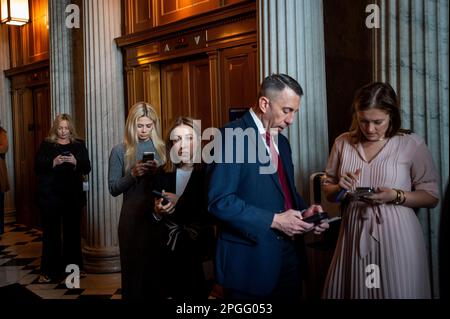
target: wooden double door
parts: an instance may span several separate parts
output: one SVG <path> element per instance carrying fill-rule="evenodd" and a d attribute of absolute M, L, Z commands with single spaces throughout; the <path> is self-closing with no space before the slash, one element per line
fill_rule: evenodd
<path fill-rule="evenodd" d="M 201 127 L 204 129 L 211 126 L 213 122 L 213 113 L 211 108 L 210 70 L 208 57 L 199 57 L 189 60 L 177 60 L 161 64 L 161 89 L 162 107 L 161 114 L 163 130 L 163 135 L 166 136 L 167 130 L 178 116 L 189 116 L 197 120 L 201 120 Z"/>
<path fill-rule="evenodd" d="M 164 136 L 173 121 L 179 116 L 190 116 L 201 121 L 202 130 L 213 126 L 219 127 L 230 121 L 230 109 L 251 107 L 256 102 L 257 87 L 256 50 L 253 46 L 241 46 L 243 47 L 228 48 L 219 52 L 214 56 L 209 55 L 191 56 L 186 58 L 160 63 L 161 117 Z"/>
<path fill-rule="evenodd" d="M 34 170 L 37 151 L 41 143 L 48 134 L 51 125 L 50 114 L 50 101 L 48 85 L 13 90 L 12 98 L 13 120 L 14 144 L 14 158 L 16 209 L 16 222 L 35 227 L 40 225 L 39 211 L 37 205 L 37 178 Z"/>

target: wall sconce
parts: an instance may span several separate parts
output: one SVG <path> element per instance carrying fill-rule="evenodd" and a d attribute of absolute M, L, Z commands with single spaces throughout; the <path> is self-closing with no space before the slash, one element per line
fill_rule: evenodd
<path fill-rule="evenodd" d="M 3 23 L 20 26 L 25 24 L 29 22 L 29 5 L 28 0 L 1 0 L 1 17 L 0 22 Z"/>

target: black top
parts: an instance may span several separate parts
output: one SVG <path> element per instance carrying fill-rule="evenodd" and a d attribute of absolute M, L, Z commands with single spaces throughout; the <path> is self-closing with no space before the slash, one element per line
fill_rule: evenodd
<path fill-rule="evenodd" d="M 83 206 L 86 202 L 86 198 L 83 189 L 83 175 L 88 174 L 91 170 L 91 166 L 87 150 L 85 144 L 82 140 L 77 140 L 76 142 L 63 145 L 61 144 L 44 141 L 41 144 L 36 157 L 35 169 L 38 180 L 38 202 L 40 206 L 55 205 L 78 205 Z M 77 161 L 76 167 L 70 163 L 65 163 L 53 167 L 53 159 L 65 152 L 69 152 L 74 155 Z"/>
<path fill-rule="evenodd" d="M 201 259 L 205 259 L 210 258 L 215 246 L 213 223 L 213 217 L 207 211 L 207 205 L 205 187 L 205 171 L 202 169 L 193 171 L 183 193 L 179 198 L 175 207 L 175 211 L 169 215 L 165 215 L 162 221 L 166 226 L 164 243 L 169 242 L 168 248 L 176 253 L 186 249 L 188 254 L 196 252 Z M 176 172 L 165 172 L 160 168 L 157 172 L 154 182 L 153 189 L 160 192 L 164 190 L 172 193 L 176 193 Z M 173 242 L 174 234 L 170 235 L 172 229 L 173 231 L 174 224 L 180 226 L 180 233 L 176 243 Z M 170 237 L 173 240 L 169 241 Z"/>

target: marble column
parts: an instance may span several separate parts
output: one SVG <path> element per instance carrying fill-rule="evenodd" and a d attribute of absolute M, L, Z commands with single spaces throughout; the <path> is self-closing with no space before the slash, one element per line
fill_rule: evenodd
<path fill-rule="evenodd" d="M 6 162 L 8 173 L 10 189 L 5 195 L 5 222 L 10 222 L 15 221 L 14 181 L 13 143 L 13 133 L 12 116 L 11 103 L 10 82 L 8 78 L 4 75 L 4 71 L 9 69 L 10 67 L 9 41 L 8 30 L 9 26 L 4 24 L 0 24 L 0 125 L 6 130 L 8 135 L 9 149 L 6 155 Z"/>
<path fill-rule="evenodd" d="M 72 49 L 72 29 L 66 27 L 65 23 L 66 15 L 65 9 L 71 2 L 71 0 L 49 0 L 50 32 L 49 31 L 50 41 L 50 74 L 51 96 L 51 115 L 53 120 L 57 114 L 63 113 L 67 113 L 74 116 L 74 95 Z"/>
<path fill-rule="evenodd" d="M 86 270 L 92 272 L 115 272 L 120 270 L 120 264 L 118 242 L 118 221 L 122 201 L 109 195 L 107 182 L 108 172 L 108 160 L 111 149 L 116 144 L 121 142 L 123 137 L 124 120 L 123 69 L 121 54 L 113 39 L 121 36 L 121 0 L 83 0 L 84 59 L 85 105 L 86 138 L 90 156 L 92 160 L 92 171 L 89 178 L 88 216 L 87 237 L 83 252 Z"/>
<path fill-rule="evenodd" d="M 426 140 L 438 170 L 440 178 L 441 194 L 445 191 L 449 178 L 449 93 L 448 89 L 449 81 L 448 73 L 449 67 L 449 23 L 448 0 L 419 0 L 405 1 L 379 0 L 378 4 L 381 10 L 381 27 L 378 31 L 376 47 L 376 79 L 390 83 L 398 93 L 401 105 L 403 123 L 403 127 L 411 129 Z M 440 218 L 440 207 L 432 210 L 420 210 L 419 215 L 424 231 L 431 259 L 434 293 L 434 297 L 438 297 L 438 233 Z"/>
<path fill-rule="evenodd" d="M 309 177 L 312 173 L 325 170 L 328 154 L 328 140 L 327 119 L 325 61 L 323 14 L 323 6 L 322 1 L 312 0 L 259 0 L 259 23 L 260 37 L 259 42 L 260 52 L 261 80 L 266 76 L 272 73 L 284 73 L 288 74 L 297 80 L 304 90 L 300 110 L 295 121 L 288 130 L 287 135 L 291 144 L 296 177 L 297 187 L 305 198 L 309 198 Z"/>

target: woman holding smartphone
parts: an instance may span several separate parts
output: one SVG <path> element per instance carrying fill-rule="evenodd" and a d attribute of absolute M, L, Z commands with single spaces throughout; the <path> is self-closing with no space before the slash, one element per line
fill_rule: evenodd
<path fill-rule="evenodd" d="M 155 212 L 154 217 L 160 224 L 162 228 L 161 255 L 158 259 L 162 266 L 163 272 L 160 274 L 165 283 L 163 294 L 166 298 L 183 299 L 190 298 L 207 299 L 209 291 L 203 268 L 203 262 L 211 259 L 215 244 L 211 215 L 207 213 L 207 205 L 205 187 L 205 173 L 201 161 L 200 132 L 190 117 L 179 117 L 169 131 L 166 142 L 167 150 L 167 163 L 159 169 L 155 178 L 154 191 L 155 200 L 154 205 Z M 158 191 L 164 197 L 158 196 Z"/>
<path fill-rule="evenodd" d="M 41 214 L 41 220 L 43 231 L 42 255 L 39 282 L 46 283 L 56 279 L 65 273 L 65 267 L 69 264 L 77 264 L 82 270 L 81 233 L 81 225 L 82 209 L 86 202 L 86 197 L 83 191 L 83 176 L 89 173 L 91 169 L 88 152 L 83 141 L 78 138 L 71 117 L 67 114 L 60 114 L 55 119 L 50 130 L 49 135 L 41 144 L 36 157 L 35 167 L 38 184 L 38 202 Z"/>
<path fill-rule="evenodd" d="M 165 146 L 159 135 L 160 127 L 159 119 L 154 109 L 150 104 L 143 102 L 137 102 L 129 111 L 125 126 L 125 134 L 123 143 L 117 145 L 112 149 L 109 160 L 109 170 L 108 181 L 110 194 L 115 197 L 123 193 L 123 202 L 120 215 L 118 232 L 121 264 L 122 299 L 141 299 L 148 296 L 159 297 L 155 295 L 159 290 L 160 283 L 155 273 L 159 273 L 158 263 L 153 260 L 154 256 L 158 255 L 159 243 L 159 228 L 152 216 L 153 206 L 148 195 L 151 191 L 154 176 L 157 166 L 166 163 Z M 146 157 L 153 153 L 154 159 L 148 158 L 143 160 L 145 152 Z"/>
<path fill-rule="evenodd" d="M 350 191 L 348 198 L 342 204 L 343 217 L 339 237 L 333 259 L 328 273 L 323 296 L 327 298 L 402 299 L 431 298 L 431 291 L 426 248 L 421 226 L 413 209 L 435 207 L 439 201 L 438 178 L 431 155 L 423 139 L 417 135 L 401 128 L 400 110 L 396 93 L 388 83 L 375 82 L 362 87 L 357 93 L 353 103 L 353 121 L 349 132 L 343 134 L 336 139 L 329 159 L 324 182 L 324 190 L 330 200 L 334 200 L 341 190 Z M 362 189 L 367 194 L 357 193 L 360 187 L 373 187 L 373 192 Z"/>

